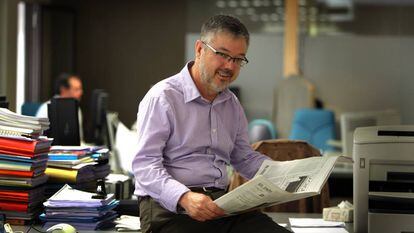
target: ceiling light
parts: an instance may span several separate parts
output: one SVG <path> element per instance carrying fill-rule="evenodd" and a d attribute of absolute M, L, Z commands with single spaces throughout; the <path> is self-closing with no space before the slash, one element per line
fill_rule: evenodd
<path fill-rule="evenodd" d="M 216 2 L 216 6 L 220 8 L 224 8 L 226 6 L 226 2 L 221 0 L 220 0 Z"/>
<path fill-rule="evenodd" d="M 282 4 L 282 0 L 273 0 L 273 5 L 276 6 L 281 6 Z"/>
<path fill-rule="evenodd" d="M 256 7 L 260 7 L 261 5 L 261 0 L 253 0 L 253 6 Z"/>
<path fill-rule="evenodd" d="M 232 8 L 237 7 L 237 3 L 238 5 L 237 1 L 233 0 L 232 0 L 228 2 L 229 7 L 234 7 Z"/>
<path fill-rule="evenodd" d="M 247 8 L 246 10 L 246 14 L 251 15 L 255 14 L 255 9 L 253 8 Z"/>
<path fill-rule="evenodd" d="M 262 3 L 263 6 L 265 7 L 269 7 L 271 3 L 270 4 L 270 0 L 263 0 Z"/>
<path fill-rule="evenodd" d="M 245 7 L 249 7 L 249 5 L 250 5 L 248 0 L 243 0 L 240 2 L 240 6 Z"/>
<path fill-rule="evenodd" d="M 264 13 L 260 15 L 261 22 L 262 21 L 266 22 L 269 21 L 269 15 Z"/>
<path fill-rule="evenodd" d="M 273 21 L 279 21 L 279 17 L 278 14 L 274 13 L 273 12 L 270 16 L 270 19 Z"/>

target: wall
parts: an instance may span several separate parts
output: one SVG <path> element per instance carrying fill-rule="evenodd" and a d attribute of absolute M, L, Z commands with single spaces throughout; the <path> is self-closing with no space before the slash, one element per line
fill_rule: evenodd
<path fill-rule="evenodd" d="M 414 123 L 414 104 L 410 95 L 414 92 L 414 82 L 411 77 L 414 72 L 414 68 L 407 61 L 414 60 L 414 38 L 410 37 L 386 36 L 368 36 L 343 35 L 339 36 L 324 36 L 304 39 L 303 44 L 302 60 L 304 76 L 316 85 L 317 96 L 324 102 L 326 107 L 334 110 L 338 117 L 340 113 L 349 111 L 379 110 L 392 108 L 401 112 L 403 123 Z M 271 119 L 273 103 L 272 98 L 274 88 L 282 78 L 283 50 L 282 51 L 283 41 L 282 35 L 252 34 L 250 47 L 247 56 L 251 61 L 242 71 L 239 78 L 233 84 L 240 86 L 242 95 L 242 103 L 250 120 L 257 118 L 264 118 Z M 188 34 L 186 39 L 187 59 L 192 58 L 194 51 L 194 41 L 198 38 L 198 34 Z"/>
<path fill-rule="evenodd" d="M 403 108 L 403 113 L 402 119 L 403 123 L 408 124 L 414 124 L 414 100 L 413 96 L 414 90 L 414 67 L 411 62 L 413 61 L 414 57 L 414 39 L 410 38 L 403 38 L 404 44 L 401 48 L 407 56 L 400 59 L 401 64 L 400 71 L 402 78 L 403 76 L 402 82 L 400 82 L 400 91 L 401 89 L 400 100 L 401 105 Z"/>
<path fill-rule="evenodd" d="M 180 0 L 169 3 L 159 0 L 153 1 L 149 0 L 139 1 L 130 0 L 120 1 L 111 0 L 101 1 L 87 0 L 89 1 L 79 1 L 77 8 L 76 26 L 77 24 L 75 49 L 76 65 L 76 70 L 82 77 L 84 81 L 85 98 L 82 105 L 87 105 L 92 89 L 99 88 L 105 89 L 109 94 L 109 109 L 118 112 L 122 122 L 129 126 L 135 121 L 138 104 L 151 85 L 179 71 L 183 65 L 184 54 L 185 16 L 185 2 Z"/>
<path fill-rule="evenodd" d="M 316 84 L 318 96 L 325 102 L 326 106 L 334 110 L 338 113 L 346 111 L 380 110 L 382 109 L 393 108 L 401 111 L 402 115 L 406 114 L 405 110 L 401 104 L 401 96 L 400 83 L 407 82 L 407 77 L 403 76 L 401 70 L 407 65 L 402 61 L 414 56 L 404 49 L 408 45 L 414 42 L 414 38 L 403 38 L 396 36 L 366 36 L 344 35 L 343 36 L 323 37 L 310 38 L 306 39 L 304 49 L 304 75 Z"/>
<path fill-rule="evenodd" d="M 6 95 L 8 100 L 10 104 L 10 109 L 15 110 L 15 101 L 16 89 L 15 85 L 16 81 L 16 71 L 17 49 L 17 1 L 9 0 L 0 0 L 0 95 Z"/>
<path fill-rule="evenodd" d="M 6 37 L 6 22 L 7 22 L 6 18 L 7 14 L 6 10 L 6 1 L 4 0 L 0 0 L 0 95 L 5 95 L 6 93 L 6 81 L 4 72 L 5 68 L 5 64 L 6 56 L 5 52 L 6 44 L 6 40 L 2 39 Z"/>

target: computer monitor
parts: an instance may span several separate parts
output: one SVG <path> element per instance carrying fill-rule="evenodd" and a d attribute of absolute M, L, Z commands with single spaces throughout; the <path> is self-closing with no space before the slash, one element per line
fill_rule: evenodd
<path fill-rule="evenodd" d="M 0 96 L 0 107 L 3 108 L 8 108 L 9 106 L 9 102 L 7 100 L 6 96 Z"/>
<path fill-rule="evenodd" d="M 78 101 L 73 98 L 52 98 L 50 104 L 48 104 L 48 116 L 50 123 L 50 129 L 46 133 L 48 136 L 53 138 L 53 145 L 68 145 L 75 146 L 80 145 L 79 123 L 78 116 Z"/>
<path fill-rule="evenodd" d="M 107 116 L 108 94 L 104 90 L 100 89 L 95 89 L 92 93 L 91 103 L 90 110 L 91 111 L 90 118 L 90 130 L 91 136 L 90 141 L 97 145 L 106 145 L 110 150 L 111 148 L 109 136 L 107 125 Z"/>
<path fill-rule="evenodd" d="M 352 157 L 353 149 L 353 137 L 355 129 L 359 127 L 373 126 L 388 125 L 398 125 L 401 123 L 401 119 L 400 115 L 397 111 L 393 110 L 385 110 L 383 111 L 377 111 L 355 112 L 350 112 L 341 114 L 340 120 L 341 136 L 343 151 L 343 155 L 347 156 Z"/>

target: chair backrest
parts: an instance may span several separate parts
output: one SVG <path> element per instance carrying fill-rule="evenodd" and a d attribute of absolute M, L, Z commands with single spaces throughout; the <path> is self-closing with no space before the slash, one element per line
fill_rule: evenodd
<path fill-rule="evenodd" d="M 274 140 L 267 140 L 258 142 L 253 144 L 252 148 L 276 161 L 285 161 L 316 156 L 321 156 L 320 151 L 308 144 L 307 142 L 303 141 L 280 139 L 276 139 Z M 322 189 L 321 194 L 316 196 L 311 197 L 277 205 L 265 208 L 265 211 L 270 212 L 288 212 L 311 213 L 321 213 L 324 207 L 329 207 L 329 192 L 328 183 L 326 183 Z M 236 172 L 234 172 L 230 180 L 229 191 L 234 189 L 247 181 Z"/>
<path fill-rule="evenodd" d="M 264 119 L 256 119 L 252 121 L 251 121 L 248 126 L 248 131 L 250 143 L 252 143 L 263 140 L 274 139 L 277 137 L 275 127 L 274 127 L 272 122 L 268 120 Z"/>
<path fill-rule="evenodd" d="M 42 104 L 43 103 L 31 102 L 26 102 L 22 105 L 21 109 L 22 115 L 32 116 L 36 116 L 36 114 L 38 110 Z"/>
<path fill-rule="evenodd" d="M 306 141 L 315 147 L 323 151 L 330 151 L 334 148 L 327 143 L 330 139 L 335 139 L 335 120 L 333 111 L 318 109 L 305 109 L 300 109 L 296 110 L 293 121 L 292 126 L 292 130 L 289 139 L 298 140 L 302 140 Z"/>

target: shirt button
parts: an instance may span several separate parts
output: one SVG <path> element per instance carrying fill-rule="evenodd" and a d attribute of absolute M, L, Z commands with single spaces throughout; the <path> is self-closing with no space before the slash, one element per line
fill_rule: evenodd
<path fill-rule="evenodd" d="M 215 133 L 216 133 L 217 130 L 216 129 L 212 129 L 212 132 Z"/>

